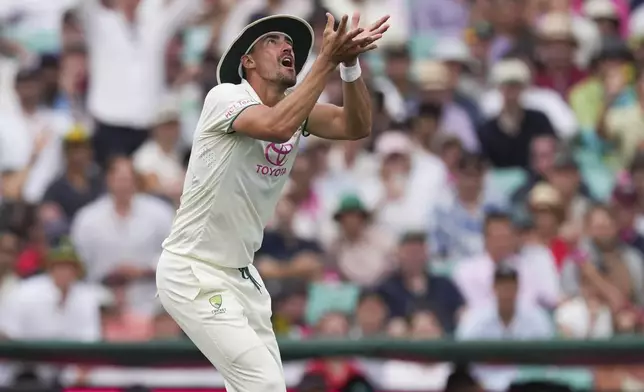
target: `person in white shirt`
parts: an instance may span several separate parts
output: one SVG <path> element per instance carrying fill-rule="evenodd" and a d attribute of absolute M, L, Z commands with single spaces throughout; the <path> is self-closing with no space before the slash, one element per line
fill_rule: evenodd
<path fill-rule="evenodd" d="M 95 158 L 103 166 L 111 154 L 132 154 L 145 140 L 156 113 L 156 109 L 165 93 L 165 52 L 168 44 L 181 25 L 199 12 L 200 0 L 173 0 L 168 2 L 152 0 L 115 0 L 113 8 L 108 8 L 99 0 L 82 0 L 80 9 L 89 51 L 90 79 L 89 83 L 88 110 L 97 122 L 94 137 Z"/>
<path fill-rule="evenodd" d="M 308 76 L 298 87 L 292 90 L 313 44 L 312 26 L 300 18 L 284 15 L 266 17 L 248 25 L 234 41 L 222 57 L 218 67 L 218 85 L 208 93 L 195 135 L 181 202 L 170 235 L 163 244 L 164 251 L 157 267 L 157 287 L 161 303 L 188 336 L 224 377 L 228 391 L 261 392 L 286 390 L 278 346 L 271 324 L 271 300 L 251 262 L 262 241 L 264 228 L 271 218 L 292 167 L 301 136 L 309 134 L 328 139 L 360 139 L 371 133 L 371 104 L 368 90 L 362 78 L 357 56 L 372 49 L 388 28 L 385 16 L 365 30 L 359 28 L 360 14 L 353 15 L 349 32 L 349 17 L 345 15 L 335 31 L 333 18 L 329 13 L 321 51 Z M 344 87 L 344 107 L 317 103 L 329 77 L 339 65 Z"/>
<path fill-rule="evenodd" d="M 0 332 L 11 340 L 58 340 L 95 341 L 100 339 L 99 292 L 95 287 L 80 281 L 83 271 L 83 265 L 69 244 L 64 244 L 47 254 L 47 273 L 20 282 L 2 301 L 0 307 Z"/>
<path fill-rule="evenodd" d="M 468 309 L 461 319 L 456 332 L 456 339 L 461 340 L 547 340 L 552 338 L 554 334 L 554 328 L 546 312 L 534 305 L 524 304 L 517 300 L 519 288 L 525 281 L 516 270 L 505 265 L 501 265 L 494 272 L 494 283 L 495 301 L 485 306 Z M 473 370 L 486 390 L 505 390 L 513 380 L 517 372 L 513 367 L 499 366 L 477 366 Z"/>
<path fill-rule="evenodd" d="M 180 113 L 174 108 L 164 108 L 158 114 L 152 130 L 152 138 L 145 142 L 135 153 L 133 161 L 135 169 L 143 178 L 143 187 L 146 192 L 166 197 L 173 202 L 178 204 L 185 175 L 181 157 L 178 147 L 180 133 L 179 120 Z"/>
<path fill-rule="evenodd" d="M 62 136 L 72 127 L 72 119 L 64 113 L 52 111 L 41 107 L 42 89 L 41 76 L 38 70 L 32 69 L 23 69 L 16 76 L 15 86 L 18 99 L 18 107 L 0 113 L 0 172 L 2 176 L 2 193 L 5 199 L 16 200 L 23 200 L 34 204 L 41 200 L 49 184 L 61 173 L 63 160 L 62 153 Z"/>
<path fill-rule="evenodd" d="M 83 265 L 69 243 L 63 243 L 48 253 L 46 260 L 46 273 L 18 282 L 8 294 L 0 298 L 0 337 L 18 341 L 32 341 L 36 340 L 47 341 L 72 341 L 91 342 L 100 340 L 101 335 L 100 318 L 100 292 L 98 288 L 80 281 L 83 274 Z M 0 368 L 0 380 L 5 377 L 15 378 L 22 369 L 18 364 L 3 364 Z M 42 365 L 34 369 L 38 378 L 44 380 L 53 380 L 57 370 L 52 366 Z"/>
<path fill-rule="evenodd" d="M 75 216 L 71 226 L 71 238 L 85 264 L 89 282 L 100 282 L 114 278 L 121 278 L 127 281 L 127 304 L 131 309 L 150 316 L 156 310 L 154 278 L 155 269 L 161 249 L 161 244 L 169 232 L 172 222 L 174 210 L 169 204 L 153 196 L 137 193 L 136 178 L 131 161 L 124 157 L 112 158 L 109 164 L 106 178 L 108 193 L 82 208 Z"/>

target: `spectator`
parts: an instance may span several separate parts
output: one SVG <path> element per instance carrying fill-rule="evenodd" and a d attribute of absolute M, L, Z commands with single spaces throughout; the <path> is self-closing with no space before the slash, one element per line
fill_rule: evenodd
<path fill-rule="evenodd" d="M 374 82 L 376 90 L 382 94 L 384 108 L 391 118 L 393 120 L 400 123 L 410 118 L 413 111 L 418 102 L 418 89 L 411 76 L 411 70 L 412 60 L 411 55 L 407 47 L 402 45 L 386 46 L 383 54 L 385 65 L 384 75 L 376 78 Z"/>
<path fill-rule="evenodd" d="M 556 304 L 559 299 L 559 292 L 558 285 L 559 277 L 551 259 L 538 257 L 533 254 L 520 252 L 518 237 L 509 215 L 501 212 L 489 212 L 486 217 L 483 228 L 485 245 L 485 253 L 472 258 L 461 261 L 456 267 L 454 274 L 455 283 L 463 295 L 467 307 L 475 310 L 486 306 L 486 304 L 494 300 L 494 271 L 501 265 L 508 265 L 517 270 L 522 282 L 519 295 L 520 301 L 528 306 L 551 305 Z"/>
<path fill-rule="evenodd" d="M 565 212 L 562 199 L 560 193 L 553 187 L 546 183 L 540 183 L 535 186 L 530 193 L 528 199 L 528 207 L 534 220 L 535 232 L 538 243 L 549 249 L 554 262 L 559 270 L 561 269 L 569 251 L 567 242 L 559 236 L 559 228 L 565 218 Z"/>
<path fill-rule="evenodd" d="M 475 308 L 470 308 L 463 316 L 456 332 L 457 340 L 525 340 L 548 339 L 553 337 L 553 329 L 547 314 L 533 305 L 523 305 L 518 299 L 519 287 L 526 282 L 515 269 L 501 265 L 499 265 L 494 273 L 494 289 L 495 301 L 486 306 Z M 514 378 L 516 370 L 510 368 L 478 367 L 475 371 L 484 388 L 492 390 L 504 390 Z"/>
<path fill-rule="evenodd" d="M 445 199 L 430 216 L 429 242 L 432 256 L 437 260 L 456 261 L 476 255 L 483 251 L 483 239 L 482 230 L 486 206 L 483 197 L 483 180 L 486 174 L 486 162 L 478 155 L 465 154 L 460 160 L 456 174 L 456 189 L 452 194 L 448 194 Z"/>
<path fill-rule="evenodd" d="M 600 294 L 593 285 L 586 277 L 582 276 L 580 284 L 580 291 L 578 295 L 561 304 L 555 312 L 555 319 L 558 331 L 561 336 L 574 339 L 600 339 L 613 337 L 613 322 L 610 308 L 602 298 Z"/>
<path fill-rule="evenodd" d="M 419 307 L 431 307 L 443 330 L 450 334 L 453 330 L 464 305 L 463 297 L 454 284 L 446 277 L 433 275 L 428 267 L 427 246 L 424 233 L 410 233 L 402 237 L 398 251 L 398 271 L 390 278 L 380 286 L 379 290 L 388 306 L 390 315 L 394 317 L 407 317 Z"/>
<path fill-rule="evenodd" d="M 80 210 L 72 224 L 71 233 L 72 239 L 86 266 L 89 282 L 99 282 L 111 276 L 121 276 L 130 282 L 128 290 L 128 306 L 135 310 L 149 315 L 155 305 L 154 298 L 156 288 L 154 282 L 155 268 L 161 249 L 160 245 L 169 232 L 173 216 L 173 210 L 163 202 L 153 197 L 137 193 L 136 178 L 130 159 L 118 157 L 111 161 L 107 171 L 107 183 L 108 193 Z"/>
<path fill-rule="evenodd" d="M 60 340 L 93 341 L 100 339 L 99 297 L 96 288 L 79 281 L 83 273 L 82 263 L 70 245 L 64 244 L 48 253 L 47 262 L 47 273 L 21 282 L 4 299 L 0 314 L 0 331 L 11 339 L 18 340 Z"/>
<path fill-rule="evenodd" d="M 387 9 L 393 19 L 398 21 L 397 25 L 393 23 L 391 28 L 388 32 L 387 38 L 382 41 L 384 45 L 401 44 L 406 42 L 409 37 L 409 20 L 410 10 L 407 2 L 399 0 L 373 0 L 369 1 L 353 0 L 321 0 L 322 5 L 338 18 L 342 15 L 351 15 L 355 12 L 359 12 L 363 21 L 376 21 L 382 14 L 382 10 Z"/>
<path fill-rule="evenodd" d="M 65 173 L 54 181 L 48 188 L 44 196 L 43 208 L 50 208 L 54 210 L 54 216 L 68 225 L 80 209 L 100 196 L 104 190 L 103 179 L 92 160 L 93 156 L 89 135 L 82 128 L 76 127 L 64 137 L 63 146 L 66 164 Z"/>
<path fill-rule="evenodd" d="M 583 181 L 580 171 L 579 165 L 570 150 L 561 150 L 556 156 L 553 165 L 553 169 L 546 178 L 547 182 L 551 184 L 559 193 L 562 198 L 565 212 L 565 222 L 564 227 L 571 225 L 576 228 L 580 228 L 586 213 L 594 202 L 594 198 L 587 186 Z"/>
<path fill-rule="evenodd" d="M 0 122 L 0 170 L 2 174 L 2 193 L 7 200 L 24 200 L 31 203 L 39 202 L 49 184 L 59 173 L 62 169 L 62 158 L 60 152 L 60 139 L 63 133 L 71 127 L 71 121 L 68 117 L 60 113 L 53 112 L 40 106 L 42 98 L 41 73 L 34 69 L 26 69 L 19 72 L 16 78 L 16 90 L 19 101 L 19 106 L 18 110 L 2 114 Z"/>
<path fill-rule="evenodd" d="M 94 148 L 97 160 L 103 167 L 112 154 L 132 154 L 146 139 L 158 106 L 164 93 L 165 65 L 164 59 L 166 47 L 181 25 L 196 14 L 200 0 L 173 1 L 169 3 L 140 6 L 140 0 L 119 0 L 113 3 L 113 7 L 107 8 L 100 0 L 89 0 L 80 2 L 82 20 L 90 54 L 89 111 L 97 122 L 94 137 Z"/>
<path fill-rule="evenodd" d="M 530 145 L 529 166 L 529 176 L 526 182 L 514 192 L 511 198 L 512 204 L 523 204 L 527 198 L 530 191 L 535 185 L 549 177 L 554 168 L 555 159 L 558 149 L 558 141 L 553 135 L 539 136 L 533 139 Z"/>
<path fill-rule="evenodd" d="M 570 93 L 569 102 L 574 111 L 581 130 L 593 135 L 601 121 L 603 112 L 610 106 L 619 106 L 628 105 L 635 101 L 635 95 L 630 85 L 632 81 L 630 66 L 633 59 L 629 49 L 623 41 L 614 37 L 605 37 L 601 42 L 601 48 L 595 56 L 591 70 L 592 74 L 574 86 Z M 611 100 L 606 100 L 610 97 L 616 97 Z"/>
<path fill-rule="evenodd" d="M 105 283 L 109 285 L 107 291 L 108 299 L 102 304 L 102 327 L 103 331 L 102 336 L 105 341 L 116 342 L 132 342 L 149 340 L 153 335 L 152 320 L 146 315 L 140 314 L 128 307 L 127 298 L 127 287 L 128 281 L 122 278 L 114 278 Z"/>
<path fill-rule="evenodd" d="M 340 235 L 331 248 L 330 253 L 337 262 L 339 273 L 348 280 L 363 287 L 372 287 L 376 285 L 388 276 L 394 268 L 392 257 L 395 246 L 391 237 L 386 233 L 374 226 L 371 220 L 371 214 L 366 208 L 358 197 L 354 195 L 347 195 L 342 198 L 334 217 L 340 228 Z"/>
<path fill-rule="evenodd" d="M 447 363 L 420 363 L 398 360 L 388 360 L 383 367 L 383 387 L 389 389 L 396 388 L 400 388 L 406 391 L 437 391 L 444 388 L 451 370 L 451 364 Z M 438 321 L 431 311 L 426 311 L 422 310 L 414 313 L 411 317 L 411 339 L 425 341 L 423 340 L 438 339 L 443 338 L 443 332 Z"/>
<path fill-rule="evenodd" d="M 308 364 L 306 374 L 321 374 L 325 379 L 327 384 L 331 390 L 338 390 L 343 387 L 354 377 L 362 374 L 362 371 L 355 362 L 356 361 L 340 358 L 315 359 Z M 319 320 L 317 328 L 317 336 L 324 338 L 333 338 L 337 339 L 346 337 L 350 328 L 347 316 L 341 313 L 327 313 Z"/>
<path fill-rule="evenodd" d="M 446 65 L 440 62 L 432 61 L 424 61 L 416 64 L 414 71 L 416 78 L 420 88 L 420 104 L 432 104 L 441 106 L 441 113 L 439 127 L 444 133 L 452 135 L 458 136 L 462 143 L 465 149 L 471 152 L 476 152 L 480 150 L 479 141 L 476 136 L 475 127 L 467 112 L 454 100 L 453 91 L 455 87 L 450 85 L 450 72 Z M 415 115 L 418 111 L 418 106 L 414 110 Z"/>
<path fill-rule="evenodd" d="M 386 323 L 389 312 L 382 296 L 376 291 L 363 291 L 360 295 L 356 309 L 355 316 L 355 324 L 350 336 L 357 339 L 364 338 L 372 338 L 382 336 L 385 332 Z"/>
<path fill-rule="evenodd" d="M 480 127 L 478 132 L 483 152 L 495 167 L 517 167 L 529 169 L 528 161 L 530 145 L 533 139 L 542 135 L 554 134 L 553 128 L 547 117 L 541 112 L 532 109 L 528 109 L 521 103 L 520 98 L 531 77 L 529 68 L 521 60 L 505 60 L 495 65 L 491 72 L 494 83 L 500 88 L 503 98 L 503 107 L 500 114 Z"/>
<path fill-rule="evenodd" d="M 173 108 L 164 108 L 158 114 L 152 126 L 152 137 L 139 148 L 134 155 L 133 160 L 135 170 L 142 175 L 143 185 L 143 190 L 148 193 L 164 197 L 178 205 L 182 190 L 185 176 L 185 170 L 182 163 L 182 159 L 179 149 L 180 124 L 179 112 Z"/>
<path fill-rule="evenodd" d="M 644 238 L 641 234 L 637 232 L 635 226 L 637 214 L 637 205 L 639 196 L 629 176 L 626 173 L 625 178 L 619 179 L 612 193 L 611 202 L 611 206 L 614 211 L 620 237 L 626 244 L 639 251 L 640 257 L 644 257 Z"/>
<path fill-rule="evenodd" d="M 584 15 L 593 21 L 597 26 L 600 32 L 601 36 L 606 37 L 604 36 L 620 37 L 620 17 L 618 13 L 618 10 L 613 1 L 609 0 L 589 0 L 584 3 L 583 11 Z"/>
<path fill-rule="evenodd" d="M 610 303 L 613 309 L 618 309 L 631 301 L 641 305 L 644 300 L 644 263 L 636 250 L 624 244 L 618 235 L 618 230 L 614 215 L 608 207 L 602 206 L 595 206 L 588 213 L 586 219 L 586 236 L 580 240 L 577 251 L 573 253 L 565 263 L 562 273 L 562 289 L 569 295 L 578 295 L 580 278 L 584 275 L 601 294 L 603 299 Z"/>
<path fill-rule="evenodd" d="M 641 146 L 644 141 L 644 132 L 642 128 L 644 125 L 642 107 L 644 100 L 644 77 L 641 73 L 636 82 L 635 89 L 637 96 L 637 100 L 631 104 L 623 107 L 614 107 L 613 104 L 628 82 L 622 68 L 614 68 L 608 77 L 611 81 L 606 92 L 606 104 L 604 112 L 597 129 L 599 136 L 616 145 L 616 153 L 619 166 L 624 167 L 631 161 L 636 152 Z"/>
<path fill-rule="evenodd" d="M 400 131 L 390 131 L 379 136 L 375 147 L 376 153 L 381 160 L 380 177 L 377 182 L 372 182 L 364 185 L 360 192 L 366 201 L 368 206 L 374 211 L 376 221 L 396 234 L 400 234 L 410 230 L 425 230 L 427 214 L 434 209 L 441 196 L 434 190 L 444 188 L 447 183 L 447 174 L 444 166 L 435 156 L 414 154 L 410 138 Z"/>
<path fill-rule="evenodd" d="M 171 341 L 184 339 L 185 337 L 181 329 L 176 323 L 172 317 L 163 310 L 159 308 L 153 318 L 153 335 L 152 340 L 159 341 Z"/>
<path fill-rule="evenodd" d="M 575 63 L 575 51 L 580 43 L 575 34 L 571 16 L 563 13 L 548 13 L 538 22 L 537 30 L 540 41 L 538 49 L 539 64 L 542 66 L 535 76 L 535 85 L 540 87 L 554 90 L 564 99 L 566 99 L 573 85 L 579 82 L 586 77 L 585 72 L 579 69 Z"/>
<path fill-rule="evenodd" d="M 293 339 L 303 339 L 309 337 L 311 332 L 305 322 L 305 315 L 308 297 L 308 285 L 304 283 L 289 285 L 282 290 L 272 295 L 274 306 L 272 321 L 274 330 L 277 336 Z"/>
<path fill-rule="evenodd" d="M 503 60 L 493 68 L 490 77 L 494 76 L 494 68 L 498 71 L 502 64 L 508 61 L 521 61 L 528 66 L 530 78 L 525 82 L 519 98 L 522 107 L 544 113 L 549 121 L 557 136 L 565 140 L 572 140 L 578 132 L 578 127 L 575 115 L 565 98 L 561 97 L 556 91 L 550 88 L 538 86 L 532 82 L 532 77 L 538 77 L 538 67 L 531 53 L 525 54 L 518 51 L 508 55 L 507 59 Z M 494 119 L 503 111 L 505 104 L 504 89 L 492 80 L 492 88 L 479 96 L 479 104 L 486 120 Z"/>
<path fill-rule="evenodd" d="M 447 68 L 449 72 L 449 89 L 454 102 L 466 111 L 472 124 L 476 126 L 482 121 L 481 112 L 476 101 L 476 97 L 471 90 L 476 90 L 475 84 L 469 77 L 468 72 L 473 64 L 469 48 L 462 39 L 454 37 L 444 37 L 438 43 L 433 51 L 433 57 L 444 64 Z"/>
<path fill-rule="evenodd" d="M 278 203 L 276 210 L 276 217 L 273 228 L 265 233 L 262 245 L 255 255 L 256 266 L 261 273 L 267 287 L 272 294 L 279 296 L 280 291 L 294 280 L 309 282 L 320 279 L 323 271 L 322 252 L 318 244 L 314 242 L 300 238 L 293 231 L 293 220 L 295 209 L 293 201 L 288 197 L 282 197 Z"/>
<path fill-rule="evenodd" d="M 411 135 L 414 142 L 414 148 L 417 154 L 425 156 L 429 155 L 431 156 L 436 155 L 436 141 L 442 133 L 439 126 L 442 108 L 438 105 L 432 104 L 424 104 L 419 107 L 417 115 L 411 121 Z"/>
<path fill-rule="evenodd" d="M 0 230 L 0 303 L 2 303 L 12 291 L 19 281 L 17 276 L 14 271 L 18 256 L 20 247 L 20 242 L 18 236 L 8 230 Z"/>

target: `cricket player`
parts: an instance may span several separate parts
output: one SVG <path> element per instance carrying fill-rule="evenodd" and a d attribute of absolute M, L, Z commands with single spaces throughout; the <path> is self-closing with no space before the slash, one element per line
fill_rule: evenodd
<path fill-rule="evenodd" d="M 320 53 L 306 78 L 291 92 L 287 90 L 296 85 L 296 77 L 306 62 L 314 37 L 312 27 L 300 18 L 284 15 L 270 16 L 248 25 L 237 37 L 222 57 L 217 70 L 218 85 L 207 94 L 195 135 L 180 205 L 170 235 L 163 244 L 164 249 L 157 268 L 157 287 L 161 303 L 188 336 L 224 377 L 227 390 L 231 392 L 285 392 L 286 388 L 279 351 L 271 323 L 271 300 L 257 271 L 252 264 L 254 254 L 261 245 L 265 226 L 271 217 L 294 162 L 300 138 L 309 134 L 329 139 L 358 139 L 370 135 L 372 113 L 369 93 L 362 79 L 358 56 L 373 49 L 388 28 L 386 15 L 366 29 L 359 28 L 360 14 L 354 14 L 349 28 L 349 18 L 345 14 L 336 30 L 334 17 L 328 14 Z M 343 81 L 344 107 L 316 103 L 329 77 L 339 66 Z"/>

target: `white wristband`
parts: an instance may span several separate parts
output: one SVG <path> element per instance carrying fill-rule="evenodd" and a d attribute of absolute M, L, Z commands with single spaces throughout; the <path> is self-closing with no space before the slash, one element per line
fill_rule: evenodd
<path fill-rule="evenodd" d="M 361 70 L 359 61 L 358 60 L 354 66 L 347 67 L 343 64 L 340 65 L 340 74 L 343 81 L 347 83 L 351 83 L 357 80 L 361 75 Z"/>

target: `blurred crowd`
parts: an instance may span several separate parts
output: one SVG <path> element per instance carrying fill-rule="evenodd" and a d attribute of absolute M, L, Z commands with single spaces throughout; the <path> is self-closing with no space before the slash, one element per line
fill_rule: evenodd
<path fill-rule="evenodd" d="M 644 332 L 644 71 L 644 0 L 3 0 L 0 9 L 0 336 L 17 340 L 65 340 L 126 342 L 184 338 L 181 331 L 155 300 L 155 266 L 180 197 L 193 134 L 205 95 L 215 84 L 219 55 L 246 24 L 270 14 L 289 13 L 309 20 L 320 44 L 327 10 L 337 16 L 359 10 L 366 24 L 389 11 L 392 27 L 378 51 L 361 59 L 364 76 L 373 94 L 373 130 L 370 139 L 334 143 L 311 136 L 304 140 L 287 186 L 255 261 L 273 297 L 274 327 L 278 336 L 296 339 L 324 337 L 423 339 L 601 339 Z M 377 384 L 405 390 L 442 389 L 451 371 L 449 364 L 416 364 L 390 360 L 377 372 Z M 644 388 L 644 370 L 636 368 L 604 368 L 590 372 L 596 389 Z M 335 359 L 310 362 L 304 367 L 336 387 L 366 370 L 360 363 Z M 519 376 L 520 368 L 474 367 L 472 375 L 484 389 L 502 390 Z M 338 74 L 329 81 L 320 101 L 342 105 L 342 82 Z M 305 77 L 319 47 L 315 46 L 300 78 Z"/>

